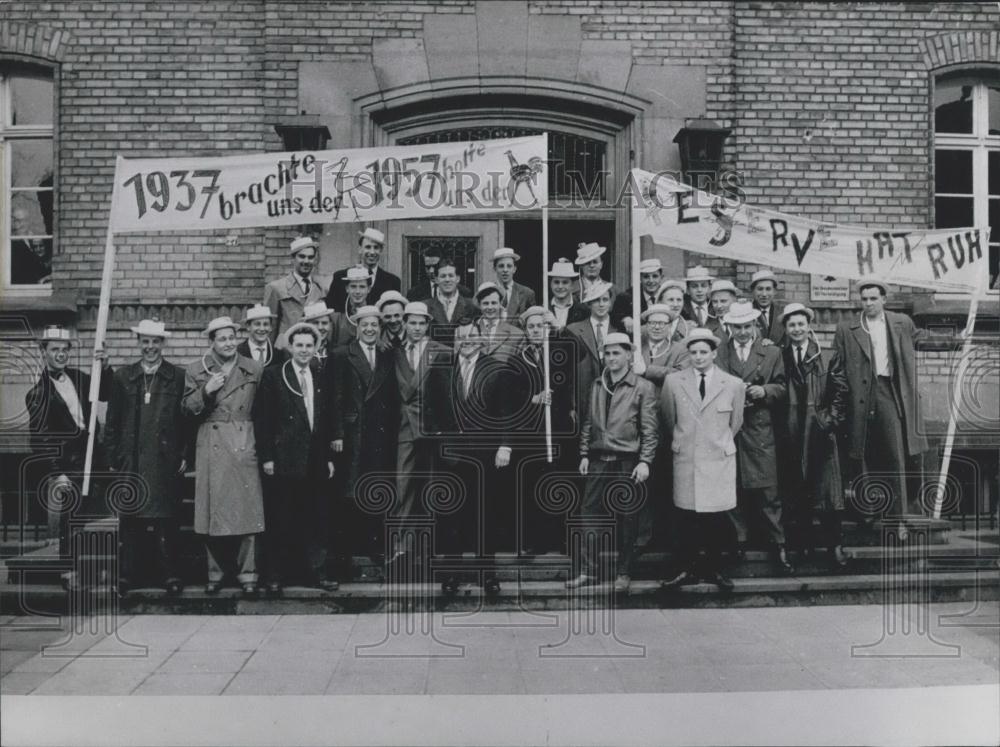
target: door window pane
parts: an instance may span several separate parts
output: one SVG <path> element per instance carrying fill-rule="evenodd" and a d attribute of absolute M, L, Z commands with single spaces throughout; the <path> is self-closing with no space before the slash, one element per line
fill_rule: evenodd
<path fill-rule="evenodd" d="M 52 183 L 53 166 L 52 141 L 48 139 L 11 140 L 12 161 L 11 166 L 12 188 L 27 187 L 50 187 Z"/>
<path fill-rule="evenodd" d="M 408 252 L 410 273 L 409 289 L 428 281 L 425 257 L 435 257 L 439 259 L 448 259 L 455 264 L 460 283 L 475 289 L 476 252 L 479 246 L 479 238 L 475 236 L 461 237 L 406 236 L 404 240 Z"/>
<path fill-rule="evenodd" d="M 935 191 L 940 194 L 973 194 L 973 186 L 972 152 L 965 150 L 947 150 L 937 149 L 935 153 Z"/>
<path fill-rule="evenodd" d="M 991 151 L 988 155 L 988 194 L 992 196 L 1000 196 L 1000 151 Z"/>
<path fill-rule="evenodd" d="M 52 234 L 52 191 L 42 190 L 12 192 L 11 197 L 11 236 L 21 237 L 30 236 L 46 236 Z"/>
<path fill-rule="evenodd" d="M 935 201 L 936 215 L 936 226 L 940 228 L 965 227 L 974 225 L 974 203 L 972 198 L 937 197 Z"/>
<path fill-rule="evenodd" d="M 992 85 L 987 88 L 988 94 L 988 135 L 1000 135 L 1000 85 Z"/>
<path fill-rule="evenodd" d="M 935 86 L 934 96 L 935 114 L 935 130 L 939 133 L 954 133 L 971 134 L 973 130 L 973 96 L 974 80 L 967 78 L 957 78 L 943 81 L 938 81 Z"/>
<path fill-rule="evenodd" d="M 10 77 L 11 103 L 10 125 L 51 124 L 53 120 L 53 82 L 51 78 L 37 75 L 19 73 Z"/>

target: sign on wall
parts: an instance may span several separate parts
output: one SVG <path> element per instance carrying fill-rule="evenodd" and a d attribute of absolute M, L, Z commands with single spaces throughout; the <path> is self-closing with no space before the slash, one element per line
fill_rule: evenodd
<path fill-rule="evenodd" d="M 837 278 L 832 276 L 810 275 L 810 301 L 812 302 L 850 301 L 850 280 L 846 278 Z"/>
<path fill-rule="evenodd" d="M 633 202 L 633 216 L 640 237 L 648 235 L 657 244 L 763 265 L 845 280 L 872 278 L 903 285 L 963 293 L 977 292 L 988 279 L 988 228 L 910 229 L 881 228 L 873 229 L 815 221 L 760 208 L 697 190 L 666 175 L 633 169 L 632 188 L 642 198 L 640 203 Z"/>
<path fill-rule="evenodd" d="M 256 154 L 213 158 L 118 159 L 111 215 L 112 233 L 166 230 L 194 230 L 335 222 L 362 222 L 419 217 L 445 217 L 545 207 L 547 203 L 547 135 L 520 138 L 330 151 Z"/>

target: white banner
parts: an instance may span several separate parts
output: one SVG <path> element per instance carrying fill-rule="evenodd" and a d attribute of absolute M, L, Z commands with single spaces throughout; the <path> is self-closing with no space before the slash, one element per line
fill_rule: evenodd
<path fill-rule="evenodd" d="M 115 233 L 146 231 L 177 231 L 336 222 L 356 222 L 432 216 L 441 217 L 540 208 L 547 205 L 547 134 L 520 138 L 362 149 L 272 153 L 210 158 L 118 159 L 111 215 L 111 230 Z"/>
<path fill-rule="evenodd" d="M 914 229 L 872 229 L 814 221 L 756 207 L 703 192 L 664 175 L 633 168 L 633 188 L 642 197 L 642 207 L 633 202 L 633 220 L 637 222 L 639 236 L 650 236 L 656 244 L 816 275 L 858 279 L 873 278 L 896 284 L 965 293 L 977 292 L 988 282 L 988 228 Z"/>

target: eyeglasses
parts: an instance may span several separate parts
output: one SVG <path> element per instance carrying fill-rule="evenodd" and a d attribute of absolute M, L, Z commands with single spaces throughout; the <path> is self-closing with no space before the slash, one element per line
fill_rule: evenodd
<path fill-rule="evenodd" d="M 648 327 L 664 327 L 669 326 L 670 322 L 668 321 L 650 321 L 646 323 Z"/>

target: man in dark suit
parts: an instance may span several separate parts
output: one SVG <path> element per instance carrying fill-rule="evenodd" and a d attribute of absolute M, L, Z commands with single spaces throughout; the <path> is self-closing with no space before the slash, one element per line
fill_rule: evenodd
<path fill-rule="evenodd" d="M 41 488 L 46 491 L 45 504 L 52 507 L 60 506 L 66 495 L 80 490 L 84 471 L 91 405 L 89 398 L 91 379 L 89 375 L 68 365 L 72 348 L 71 331 L 58 326 L 48 326 L 38 340 L 45 366 L 37 382 L 25 395 L 25 404 L 28 412 L 31 450 L 39 456 L 38 469 L 43 470 Z M 60 510 L 59 515 L 59 557 L 66 562 L 72 562 L 70 510 Z M 112 371 L 103 348 L 95 351 L 95 358 L 101 361 L 103 367 L 99 390 L 99 401 L 107 401 L 112 389 Z M 61 574 L 65 588 L 76 589 L 77 575 L 75 569 Z"/>
<path fill-rule="evenodd" d="M 399 277 L 381 268 L 379 264 L 384 247 L 385 237 L 383 233 L 373 228 L 368 228 L 359 233 L 359 264 L 366 269 L 371 277 L 371 283 L 365 303 L 374 305 L 383 292 L 390 290 L 401 291 L 401 282 Z M 327 306 L 338 312 L 344 312 L 347 298 L 347 290 L 345 281 L 349 267 L 335 272 L 326 299 Z"/>
<path fill-rule="evenodd" d="M 236 347 L 238 354 L 256 361 L 263 367 L 282 364 L 288 357 L 287 351 L 276 347 L 272 344 L 273 330 L 272 320 L 274 316 L 269 307 L 263 304 L 257 304 L 247 310 L 244 322 L 248 332 L 248 337 Z"/>
<path fill-rule="evenodd" d="M 513 280 L 520 257 L 512 248 L 503 247 L 496 250 L 493 255 L 493 265 L 496 278 L 496 285 L 500 292 L 501 319 L 516 323 L 521 313 L 528 308 L 535 305 L 535 291 Z"/>
<path fill-rule="evenodd" d="M 737 439 L 738 489 L 738 506 L 730 513 L 740 544 L 747 542 L 750 522 L 761 523 L 780 572 L 791 573 L 793 569 L 786 553 L 781 497 L 778 490 L 778 480 L 775 425 L 779 420 L 787 394 L 783 361 L 778 346 L 764 346 L 761 339 L 755 339 L 756 322 L 759 312 L 747 301 L 732 304 L 723 320 L 731 331 L 732 337 L 720 346 L 716 364 L 724 371 L 742 380 L 746 387 L 743 426 Z"/>
<path fill-rule="evenodd" d="M 366 480 L 367 476 L 390 473 L 395 467 L 396 431 L 399 422 L 397 389 L 394 368 L 394 350 L 378 348 L 380 336 L 380 312 L 376 306 L 364 306 L 356 314 L 358 336 L 347 344 L 334 349 L 327 371 L 332 378 L 333 406 L 331 412 L 330 437 L 337 464 L 337 492 L 343 499 L 345 553 L 349 556 L 354 549 L 369 555 L 384 551 L 381 518 L 365 509 L 373 503 L 378 486 Z"/>
<path fill-rule="evenodd" d="M 114 372 L 106 419 L 105 444 L 111 468 L 136 484 L 137 492 L 145 493 L 145 500 L 130 510 L 120 510 L 118 520 L 119 561 L 117 591 L 124 599 L 132 585 L 146 578 L 175 596 L 182 588 L 174 552 L 182 476 L 188 464 L 188 449 L 193 463 L 193 432 L 181 408 L 184 389 L 185 370 L 163 359 L 163 349 L 166 338 L 170 336 L 163 323 L 146 319 L 130 329 L 137 335 L 140 359 Z"/>
<path fill-rule="evenodd" d="M 442 257 L 435 253 L 428 253 L 423 256 L 423 263 L 424 272 L 422 280 L 408 290 L 405 297 L 409 301 L 424 301 L 435 296 L 437 279 L 436 278 L 437 269 Z M 472 298 L 473 291 L 462 283 L 457 283 L 458 293 L 467 298 Z"/>
<path fill-rule="evenodd" d="M 582 302 L 590 308 L 590 317 L 586 320 L 568 325 L 565 330 L 573 336 L 577 347 L 577 387 L 575 408 L 578 423 L 582 422 L 582 416 L 589 404 L 589 400 L 591 384 L 600 376 L 604 365 L 603 340 L 609 333 L 622 331 L 612 325 L 609 318 L 612 300 L 612 285 L 605 281 L 590 286 Z"/>
<path fill-rule="evenodd" d="M 328 425 L 328 390 L 314 354 L 321 335 L 316 328 L 302 321 L 286 333 L 292 358 L 281 365 L 264 368 L 253 404 L 253 418 L 257 455 L 268 486 L 265 492 L 265 542 L 267 591 L 272 594 L 280 594 L 283 582 L 296 577 L 329 591 L 337 589 L 337 583 L 327 578 L 326 565 L 329 506 L 329 480 L 333 477 L 334 467 L 329 450 Z"/>
<path fill-rule="evenodd" d="M 920 397 L 917 388 L 915 357 L 915 343 L 920 335 L 912 320 L 904 314 L 884 310 L 889 287 L 879 279 L 864 279 L 857 284 L 862 306 L 861 315 L 838 324 L 834 338 L 834 350 L 844 365 L 848 383 L 847 430 L 851 474 L 876 473 L 889 484 L 884 503 L 868 514 L 880 512 L 897 519 L 907 513 L 906 474 L 908 459 L 916 457 L 928 448 L 921 426 Z M 898 538 L 904 542 L 908 536 L 906 525 L 899 521 Z"/>
<path fill-rule="evenodd" d="M 493 596 L 501 590 L 497 577 L 496 552 L 503 550 L 513 550 L 517 507 L 512 488 L 512 474 L 509 468 L 511 451 L 508 439 L 511 371 L 504 361 L 484 353 L 484 339 L 473 324 L 458 326 L 455 339 L 458 355 L 452 370 L 451 395 L 455 416 L 454 450 L 460 457 L 454 471 L 461 476 L 466 498 L 460 510 L 440 523 L 445 532 L 441 545 L 447 552 L 455 554 L 471 547 L 485 558 L 493 557 L 493 563 L 485 562 L 484 592 Z M 457 578 L 451 576 L 442 583 L 444 593 L 457 592 Z"/>
<path fill-rule="evenodd" d="M 578 279 L 578 275 L 572 262 L 565 258 L 560 258 L 553 265 L 551 270 L 547 273 L 550 290 L 549 310 L 552 315 L 552 321 L 557 329 L 563 329 L 569 324 L 587 319 L 589 315 L 589 309 L 579 301 L 579 296 L 573 290 L 573 284 Z"/>
<path fill-rule="evenodd" d="M 310 237 L 298 237 L 291 242 L 289 251 L 293 264 L 292 272 L 267 284 L 264 293 L 263 304 L 269 307 L 274 317 L 274 325 L 273 340 L 277 347 L 282 347 L 285 333 L 290 327 L 302 319 L 305 307 L 320 301 L 327 295 L 329 276 L 324 279 L 315 274 L 314 270 L 318 263 L 318 244 Z"/>
<path fill-rule="evenodd" d="M 685 279 L 687 293 L 687 297 L 681 314 L 683 318 L 694 322 L 696 327 L 702 327 L 707 328 L 708 321 L 711 315 L 711 307 L 709 299 L 709 295 L 714 278 L 706 267 L 698 265 L 687 270 Z"/>
<path fill-rule="evenodd" d="M 663 279 L 663 272 L 662 265 L 659 259 L 647 259 L 640 262 L 640 313 L 644 313 L 650 306 L 656 303 L 656 297 Z M 629 287 L 622 293 L 616 295 L 610 316 L 612 323 L 630 335 L 632 332 L 633 321 L 632 317 L 633 288 Z"/>
<path fill-rule="evenodd" d="M 500 359 L 510 358 L 515 352 L 524 336 L 522 331 L 516 324 L 502 319 L 502 296 L 497 284 L 487 280 L 478 287 L 475 298 L 478 304 L 481 314 L 476 323 L 485 341 L 485 353 Z"/>
<path fill-rule="evenodd" d="M 395 352 L 395 377 L 399 395 L 400 409 L 397 431 L 397 503 L 391 515 L 396 518 L 404 519 L 427 514 L 420 498 L 424 487 L 440 464 L 440 434 L 454 431 L 452 406 L 450 399 L 450 372 L 453 361 L 452 350 L 427 338 L 430 316 L 426 304 L 411 301 L 404 309 L 406 344 Z M 415 563 L 415 536 L 404 528 L 392 549 L 392 554 L 387 563 L 390 571 L 403 565 L 408 560 Z"/>
<path fill-rule="evenodd" d="M 480 309 L 474 301 L 461 295 L 457 289 L 458 279 L 457 271 L 453 262 L 445 258 L 437 267 L 437 278 L 435 295 L 425 301 L 432 318 L 431 337 L 435 340 L 451 347 L 454 343 L 456 329 L 461 325 L 470 324 L 480 316 Z"/>
<path fill-rule="evenodd" d="M 713 281 L 709 296 L 710 313 L 707 322 L 703 325 L 721 339 L 722 347 L 727 343 L 728 332 L 724 325 L 724 318 L 732 305 L 738 299 L 738 291 L 735 284 L 725 278 Z"/>
<path fill-rule="evenodd" d="M 758 336 L 770 340 L 776 344 L 781 344 L 785 333 L 784 327 L 781 320 L 780 307 L 775 299 L 775 295 L 777 280 L 773 272 L 768 269 L 763 269 L 754 273 L 751 279 L 750 288 L 753 299 L 753 307 L 762 313 L 757 320 Z"/>

